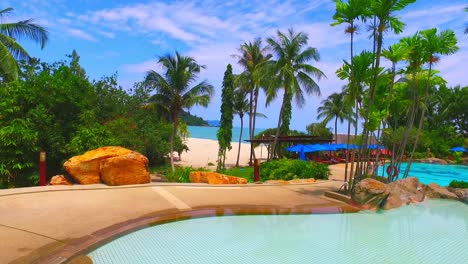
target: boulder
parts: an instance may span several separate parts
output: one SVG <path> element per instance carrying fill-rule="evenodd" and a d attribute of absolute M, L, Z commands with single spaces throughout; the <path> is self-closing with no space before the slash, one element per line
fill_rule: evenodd
<path fill-rule="evenodd" d="M 358 183 L 354 188 L 353 193 L 352 191 L 351 197 L 353 201 L 360 205 L 370 209 L 371 208 L 376 208 L 380 206 L 389 194 L 385 184 L 381 182 L 371 178 L 366 178 Z"/>
<path fill-rule="evenodd" d="M 455 194 L 458 198 L 461 201 L 467 204 L 468 204 L 468 190 L 467 188 L 461 189 L 463 188 L 454 188 L 448 187 L 447 189 L 451 192 Z"/>
<path fill-rule="evenodd" d="M 118 160 L 124 162 L 128 166 L 131 162 L 135 162 L 134 166 L 132 166 L 132 171 L 139 171 L 148 170 L 146 157 L 138 153 L 125 148 L 113 146 L 103 147 L 89 151 L 81 155 L 73 157 L 66 161 L 64 165 L 65 170 L 68 172 L 75 181 L 81 184 L 95 184 L 101 182 L 101 168 L 105 160 L 116 157 L 129 155 L 130 153 L 135 155 Z M 128 167 L 116 165 L 116 161 L 110 163 L 120 169 L 112 170 L 109 166 L 106 166 L 107 176 L 111 175 L 115 175 L 117 170 L 123 175 L 129 176 L 130 174 L 125 172 Z M 140 177 L 136 178 L 132 177 L 126 181 L 121 179 L 115 182 L 126 182 L 126 184 L 131 184 L 142 183 Z M 140 166 L 141 168 L 135 170 L 135 166 Z M 149 183 L 149 171 L 148 173 L 148 181 Z M 142 161 L 146 159 L 146 163 Z M 138 180 L 135 182 L 131 181 L 133 180 Z"/>
<path fill-rule="evenodd" d="M 397 208 L 403 205 L 407 205 L 411 203 L 418 203 L 424 200 L 425 196 L 424 189 L 424 185 L 420 184 L 416 177 L 410 177 L 390 183 L 386 186 L 389 194 L 382 208 L 386 210 L 390 209 Z"/>
<path fill-rule="evenodd" d="M 63 175 L 57 175 L 52 177 L 49 183 L 51 185 L 72 185 L 68 179 Z"/>
<path fill-rule="evenodd" d="M 247 180 L 243 178 L 231 176 L 209 171 L 208 172 L 202 171 L 196 171 L 194 172 L 190 172 L 189 176 L 190 182 L 195 183 L 221 184 L 246 184 Z"/>
<path fill-rule="evenodd" d="M 446 188 L 442 187 L 439 185 L 435 183 L 431 183 L 425 187 L 426 196 L 429 198 L 446 199 L 452 199 L 457 200 L 459 197 L 454 193 L 450 191 Z"/>
<path fill-rule="evenodd" d="M 140 153 L 134 152 L 125 155 L 114 157 L 108 158 L 102 161 L 101 165 L 100 170 L 101 181 L 105 184 L 113 186 L 117 185 L 140 184 L 149 183 L 151 180 L 149 171 L 148 166 L 148 159 Z"/>

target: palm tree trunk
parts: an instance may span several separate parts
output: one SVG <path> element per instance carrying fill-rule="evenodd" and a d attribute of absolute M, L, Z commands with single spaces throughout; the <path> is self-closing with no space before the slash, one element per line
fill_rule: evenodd
<path fill-rule="evenodd" d="M 174 113 L 173 116 L 173 129 L 172 134 L 170 140 L 170 161 L 172 172 L 176 171 L 175 170 L 174 161 L 174 145 L 175 137 L 177 133 L 178 125 L 178 113 Z"/>
<path fill-rule="evenodd" d="M 350 144 L 351 123 L 351 117 L 348 121 L 347 138 L 347 146 L 345 158 L 345 176 L 344 181 L 347 182 L 348 178 L 348 169 L 350 158 L 350 154 L 349 150 Z M 352 178 L 350 173 L 348 186 L 351 186 L 352 182 L 351 181 Z"/>
<path fill-rule="evenodd" d="M 259 88 L 257 87 L 255 88 L 254 101 L 254 108 L 253 115 L 252 119 L 253 119 L 252 133 L 251 137 L 254 138 L 255 136 L 256 121 L 257 113 L 258 98 L 259 94 Z M 253 158 L 256 159 L 256 156 L 255 151 L 252 144 L 252 148 Z"/>
<path fill-rule="evenodd" d="M 412 151 L 410 155 L 410 159 L 408 161 L 406 169 L 403 177 L 406 178 L 408 175 L 410 168 L 411 167 L 414 155 L 420 136 L 424 122 L 427 104 L 427 100 L 429 92 L 430 86 L 430 82 L 432 67 L 432 61 L 429 65 L 428 75 L 428 79 L 425 94 L 423 99 L 424 103 L 423 107 L 422 108 L 421 116 L 419 121 L 418 128 L 416 135 L 415 140 Z"/>
<path fill-rule="evenodd" d="M 282 105 L 280 111 L 277 125 L 277 129 L 273 143 L 273 145 L 272 150 L 270 154 L 271 158 L 276 154 L 278 139 L 280 133 L 280 129 L 282 121 L 282 117 L 284 112 L 284 109 L 288 99 L 288 89 L 285 88 Z"/>
<path fill-rule="evenodd" d="M 355 128 L 354 135 L 354 147 L 352 151 L 351 158 L 351 172 L 350 177 L 356 179 L 357 172 L 358 168 L 358 165 L 360 164 L 359 155 L 355 161 L 355 156 L 356 143 L 358 127 L 358 121 L 357 123 L 358 118 L 358 114 L 359 108 L 357 100 L 355 102 L 355 118 L 356 122 L 354 128 Z M 358 163 L 356 165 L 356 171 L 354 171 L 355 162 L 357 160 Z"/>
<path fill-rule="evenodd" d="M 335 119 L 335 143 L 337 143 L 337 126 L 338 116 L 336 116 Z"/>
<path fill-rule="evenodd" d="M 238 151 L 236 163 L 236 167 L 239 167 L 240 152 L 241 148 L 241 144 L 243 132 L 243 112 L 242 114 L 240 113 L 239 115 L 241 123 L 241 129 L 239 139 L 238 147 Z"/>
<path fill-rule="evenodd" d="M 249 139 L 252 140 L 253 140 L 253 135 L 252 131 L 253 123 L 253 86 L 249 93 L 250 94 L 249 103 Z M 253 163 L 253 144 L 254 143 L 250 142 L 250 154 L 249 165 L 252 165 Z"/>

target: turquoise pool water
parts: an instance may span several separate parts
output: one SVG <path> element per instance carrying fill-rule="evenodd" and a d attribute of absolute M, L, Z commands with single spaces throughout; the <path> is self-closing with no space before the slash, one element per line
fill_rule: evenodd
<path fill-rule="evenodd" d="M 460 202 L 437 200 L 432 200 L 416 205 L 412 205 L 381 213 L 365 212 L 350 214 L 304 215 L 273 215 L 231 216 L 203 218 L 174 222 L 146 228 L 119 238 L 88 254 L 95 263 L 231 263 L 235 264 L 316 263 L 432 263 L 464 263 L 468 258 L 468 206 Z"/>
<path fill-rule="evenodd" d="M 428 184 L 434 182 L 442 186 L 448 186 L 452 180 L 463 181 L 468 181 L 468 166 L 460 165 L 445 165 L 422 163 L 416 163 L 416 162 L 411 165 L 410 169 L 409 176 L 414 176 L 418 178 L 421 183 Z M 400 173 L 400 177 L 402 176 L 406 168 L 407 164 L 403 163 L 401 167 Z M 384 169 L 380 168 L 379 171 L 379 175 L 383 175 L 383 172 L 386 177 L 388 175 L 384 172 L 386 168 L 386 165 Z"/>

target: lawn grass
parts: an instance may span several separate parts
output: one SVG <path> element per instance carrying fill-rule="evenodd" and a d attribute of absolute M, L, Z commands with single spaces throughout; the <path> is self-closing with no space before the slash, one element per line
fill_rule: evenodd
<path fill-rule="evenodd" d="M 222 173 L 226 175 L 239 177 L 247 179 L 248 182 L 253 182 L 254 170 L 254 168 L 252 167 L 241 167 L 237 168 L 238 167 L 234 168 L 228 169 L 222 172 Z"/>

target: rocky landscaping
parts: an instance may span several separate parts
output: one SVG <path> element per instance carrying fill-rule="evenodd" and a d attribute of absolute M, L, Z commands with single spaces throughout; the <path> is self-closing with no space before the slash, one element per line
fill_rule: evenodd
<path fill-rule="evenodd" d="M 352 203 L 364 209 L 382 209 L 387 210 L 396 208 L 413 203 L 418 203 L 429 198 L 458 200 L 468 204 L 468 189 L 453 188 L 440 186 L 434 183 L 427 185 L 420 183 L 416 177 L 411 177 L 386 184 L 371 178 L 363 180 L 356 185 L 351 195 Z"/>

